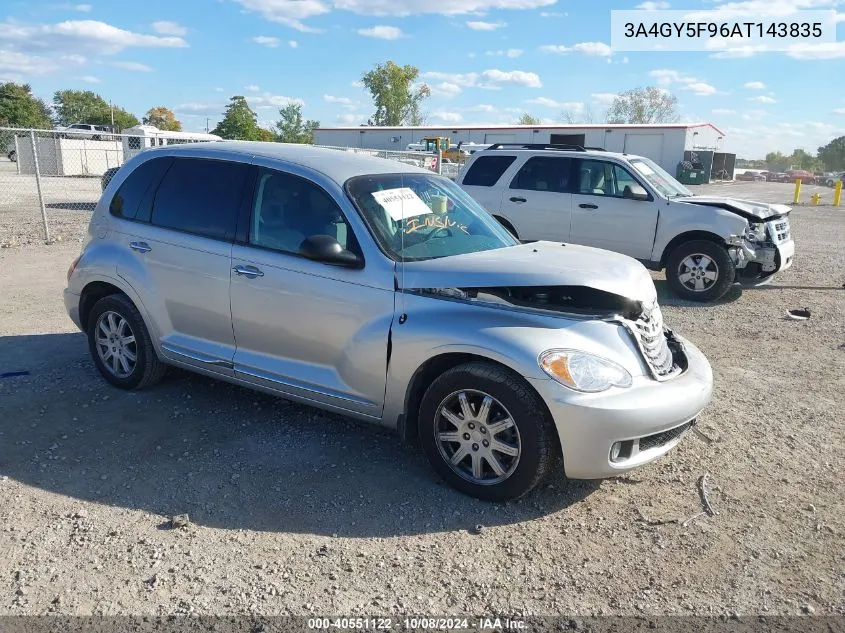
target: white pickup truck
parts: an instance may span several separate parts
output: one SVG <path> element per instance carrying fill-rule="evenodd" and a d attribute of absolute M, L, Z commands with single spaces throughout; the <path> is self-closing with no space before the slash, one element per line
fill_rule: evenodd
<path fill-rule="evenodd" d="M 667 283 L 675 294 L 683 299 L 706 302 L 720 299 L 736 281 L 748 285 L 761 285 L 792 265 L 795 251 L 788 218 L 791 207 L 727 198 L 695 195 L 649 158 L 572 146 L 496 144 L 471 156 L 455 181 L 522 241 L 549 240 L 593 246 L 629 255 L 653 270 L 666 270 Z"/>

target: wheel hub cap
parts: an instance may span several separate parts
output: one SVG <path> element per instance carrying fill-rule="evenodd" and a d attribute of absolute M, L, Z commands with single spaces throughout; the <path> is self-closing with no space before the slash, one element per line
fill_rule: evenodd
<path fill-rule="evenodd" d="M 453 471 L 466 480 L 476 484 L 489 485 L 499 483 L 512 475 L 518 464 L 521 453 L 521 442 L 517 426 L 507 409 L 497 400 L 484 392 L 473 390 L 463 390 L 451 394 L 442 401 L 436 413 L 435 436 L 440 454 Z"/>
<path fill-rule="evenodd" d="M 698 253 L 690 255 L 683 259 L 678 267 L 678 280 L 689 290 L 695 292 L 703 292 L 710 289 L 719 277 L 719 267 L 713 259 L 706 255 Z"/>
<path fill-rule="evenodd" d="M 137 364 L 137 346 L 135 336 L 127 320 L 116 312 L 109 311 L 103 313 L 98 319 L 95 329 L 95 338 L 97 353 L 104 366 L 110 373 L 119 378 L 126 378 L 132 374 Z"/>

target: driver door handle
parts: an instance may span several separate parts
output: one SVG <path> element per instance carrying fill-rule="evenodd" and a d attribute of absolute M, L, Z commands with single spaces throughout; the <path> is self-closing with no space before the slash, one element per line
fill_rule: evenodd
<path fill-rule="evenodd" d="M 511 197 L 509 200 L 512 202 L 520 204 L 524 203 L 528 201 L 524 198 L 520 197 Z"/>
<path fill-rule="evenodd" d="M 142 253 L 146 253 L 152 250 L 150 246 L 145 242 L 134 241 L 129 243 L 129 247 L 134 251 Z"/>
<path fill-rule="evenodd" d="M 259 269 L 253 266 L 239 266 L 232 267 L 233 272 L 240 276 L 245 276 L 249 278 L 263 277 L 264 273 Z"/>
<path fill-rule="evenodd" d="M 594 204 L 582 203 L 584 204 L 579 204 L 579 207 L 583 209 L 592 209 L 594 210 L 600 208 L 596 205 Z"/>

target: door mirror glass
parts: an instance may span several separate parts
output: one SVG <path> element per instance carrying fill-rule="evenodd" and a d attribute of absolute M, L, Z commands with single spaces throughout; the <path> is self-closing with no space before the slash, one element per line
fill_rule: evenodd
<path fill-rule="evenodd" d="M 364 261 L 355 253 L 343 248 L 336 238 L 326 235 L 314 235 L 305 239 L 299 247 L 299 254 L 308 259 L 319 262 L 352 268 L 360 268 Z"/>
<path fill-rule="evenodd" d="M 634 191 L 631 195 L 631 199 L 639 201 L 649 201 L 650 198 L 648 193 L 643 190 L 639 191 Z"/>

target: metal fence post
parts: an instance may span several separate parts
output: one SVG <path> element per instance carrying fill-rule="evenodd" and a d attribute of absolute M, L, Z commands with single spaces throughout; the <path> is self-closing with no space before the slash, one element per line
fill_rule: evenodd
<path fill-rule="evenodd" d="M 443 154 L 442 149 L 438 148 L 437 153 L 437 173 L 438 175 L 442 175 L 442 166 Z"/>
<path fill-rule="evenodd" d="M 50 237 L 48 223 L 46 213 L 46 207 L 43 194 L 41 182 L 41 178 L 35 130 L 30 130 L 30 135 L 37 189 L 40 205 L 45 238 L 45 242 L 50 243 Z"/>

